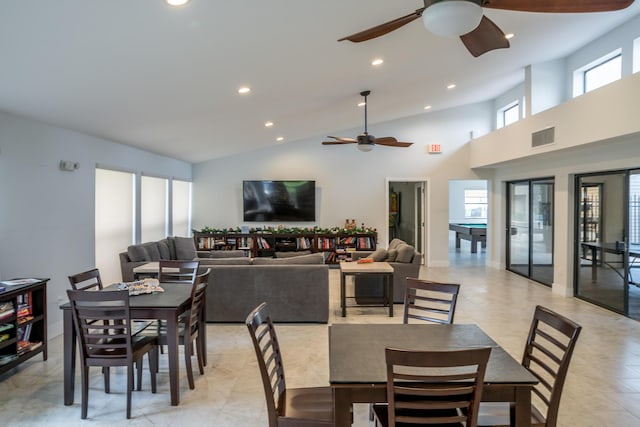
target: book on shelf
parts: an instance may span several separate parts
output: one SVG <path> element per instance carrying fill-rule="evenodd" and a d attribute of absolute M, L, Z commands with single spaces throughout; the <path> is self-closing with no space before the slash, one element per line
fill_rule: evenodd
<path fill-rule="evenodd" d="M 3 323 L 5 324 L 0 324 L 0 333 L 7 331 L 14 328 L 14 324 L 12 323 Z"/>
<path fill-rule="evenodd" d="M 18 357 L 18 355 L 14 353 L 10 353 L 8 354 L 4 354 L 0 355 L 0 365 L 2 365 L 6 364 L 10 362 Z"/>

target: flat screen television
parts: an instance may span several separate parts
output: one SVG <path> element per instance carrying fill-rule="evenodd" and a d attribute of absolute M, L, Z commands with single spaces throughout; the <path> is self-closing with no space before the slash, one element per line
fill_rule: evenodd
<path fill-rule="evenodd" d="M 309 180 L 244 180 L 243 185 L 243 214 L 245 222 L 270 222 L 277 221 L 306 222 L 315 221 L 316 202 L 315 191 L 315 181 Z"/>

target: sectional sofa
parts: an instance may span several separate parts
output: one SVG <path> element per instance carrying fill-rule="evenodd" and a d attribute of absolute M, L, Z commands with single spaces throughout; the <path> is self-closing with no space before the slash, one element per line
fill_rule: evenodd
<path fill-rule="evenodd" d="M 150 242 L 129 246 L 127 251 L 119 254 L 123 281 L 130 281 L 134 279 L 133 268 L 146 263 L 166 259 L 187 260 L 198 259 L 202 268 L 211 268 L 207 293 L 206 310 L 208 322 L 244 322 L 247 314 L 264 301 L 269 304 L 272 317 L 275 322 L 302 322 L 327 323 L 329 310 L 329 272 L 322 253 L 293 256 L 283 253 L 281 258 L 248 258 L 243 251 L 196 251 L 193 239 L 185 237 L 170 237 L 156 242 Z"/>

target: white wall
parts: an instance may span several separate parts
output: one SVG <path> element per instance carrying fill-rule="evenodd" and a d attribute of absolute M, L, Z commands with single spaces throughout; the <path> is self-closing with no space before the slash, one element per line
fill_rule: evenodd
<path fill-rule="evenodd" d="M 0 277 L 4 279 L 16 277 L 51 277 L 47 290 L 48 296 L 49 334 L 54 336 L 62 332 L 59 302 L 67 300 L 66 291 L 69 287 L 67 276 L 91 268 L 95 265 L 94 245 L 95 177 L 95 165 L 98 163 L 132 171 L 143 171 L 151 174 L 177 176 L 187 179 L 192 178 L 190 164 L 94 137 L 59 128 L 0 112 L 0 243 Z M 80 168 L 74 172 L 64 172 L 59 169 L 59 160 L 72 160 L 80 163 Z"/>
<path fill-rule="evenodd" d="M 427 265 L 448 265 L 448 180 L 453 179 L 477 179 L 478 175 L 469 169 L 468 145 L 469 131 L 478 136 L 488 132 L 491 125 L 491 103 L 487 102 L 445 111 L 437 111 L 370 126 L 370 133 L 379 136 L 394 136 L 403 141 L 415 142 L 410 148 L 394 148 L 379 146 L 369 153 L 359 152 L 355 145 L 329 146 L 320 145 L 325 136 L 272 146 L 261 151 L 219 159 L 194 165 L 194 228 L 198 229 L 204 226 L 220 227 L 233 227 L 242 225 L 241 181 L 248 179 L 315 179 L 317 187 L 317 221 L 313 224 L 282 224 L 289 226 L 298 225 L 328 227 L 341 226 L 346 218 L 355 218 L 357 223 L 377 228 L 381 246 L 387 246 L 386 178 L 400 181 L 423 177 L 428 180 L 427 197 L 427 222 L 426 257 Z M 357 128 L 343 131 L 327 130 L 327 134 L 355 137 L 362 130 Z M 442 144 L 442 154 L 427 154 L 427 146 L 430 142 Z M 246 225 L 255 226 L 266 225 L 253 223 Z"/>

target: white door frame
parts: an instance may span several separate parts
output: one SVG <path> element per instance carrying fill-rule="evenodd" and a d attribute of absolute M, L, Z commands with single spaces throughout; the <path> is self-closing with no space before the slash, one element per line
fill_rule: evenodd
<path fill-rule="evenodd" d="M 391 182 L 415 182 L 422 183 L 424 193 L 422 199 L 422 216 L 421 220 L 422 226 L 422 239 L 424 251 L 422 260 L 422 264 L 429 265 L 429 256 L 430 252 L 429 247 L 429 242 L 427 238 L 429 234 L 429 223 L 428 219 L 430 216 L 430 200 L 429 181 L 427 177 L 385 177 L 385 201 L 384 212 L 385 224 L 387 224 L 383 229 L 380 236 L 381 241 L 385 242 L 385 246 L 388 245 L 389 239 L 388 224 L 389 202 L 389 186 Z"/>

